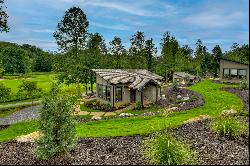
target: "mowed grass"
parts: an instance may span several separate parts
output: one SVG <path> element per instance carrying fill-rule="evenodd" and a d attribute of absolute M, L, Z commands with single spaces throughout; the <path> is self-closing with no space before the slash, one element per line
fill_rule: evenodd
<path fill-rule="evenodd" d="M 25 79 L 32 81 L 36 81 L 39 88 L 41 88 L 45 91 L 48 91 L 50 88 L 50 81 L 51 81 L 55 78 L 56 74 L 52 73 L 31 73 L 27 75 L 30 77 L 26 78 L 11 79 L 1 80 L 0 82 L 1 82 L 7 87 L 11 88 L 12 92 L 15 93 L 18 91 L 18 87 L 22 82 Z M 11 78 L 11 76 L 8 77 Z M 14 75 L 13 77 L 15 77 Z"/>
<path fill-rule="evenodd" d="M 189 87 L 189 89 L 196 91 L 204 97 L 205 101 L 204 105 L 200 107 L 185 111 L 181 112 L 175 112 L 166 117 L 164 116 L 158 116 L 136 117 L 126 118 L 107 120 L 91 122 L 80 124 L 80 122 L 77 126 L 77 133 L 78 137 L 106 137 L 117 136 L 142 135 L 146 135 L 156 131 L 163 130 L 170 127 L 175 127 L 182 124 L 184 121 L 197 116 L 206 114 L 216 118 L 223 110 L 228 109 L 234 109 L 238 111 L 242 111 L 243 105 L 239 97 L 238 97 L 233 94 L 221 90 L 219 89 L 225 85 L 220 84 L 216 84 L 209 80 L 206 80 L 193 86 Z M 4 141 L 12 139 L 19 135 L 27 134 L 27 129 L 22 132 L 23 127 L 22 123 L 18 124 L 15 124 L 15 127 L 11 127 L 4 130 L 0 131 L 0 141 Z M 37 130 L 37 126 L 33 125 L 28 131 L 32 132 Z M 26 122 L 29 123 L 35 124 L 34 122 Z M 12 130 L 18 130 L 18 133 Z"/>
<path fill-rule="evenodd" d="M 28 80 L 37 82 L 37 86 L 43 90 L 44 92 L 48 92 L 50 90 L 51 84 L 51 80 L 52 82 L 55 78 L 56 79 L 57 74 L 53 73 L 39 72 L 34 72 L 36 73 L 31 73 L 27 74 L 27 78 L 22 78 L 12 79 L 12 77 L 14 78 L 18 76 L 5 76 L 5 78 L 10 78 L 8 79 L 0 80 L 0 82 L 4 84 L 7 87 L 11 88 L 12 93 L 17 93 L 18 91 L 18 87 L 22 82 L 22 81 L 26 79 Z M 71 85 L 62 84 L 61 86 L 62 90 L 74 92 L 75 91 L 76 93 L 76 84 L 69 84 Z M 81 83 L 80 88 L 81 92 L 85 92 L 85 88 Z M 95 83 L 93 86 L 94 90 L 95 88 Z M 91 85 L 88 85 L 88 89 L 90 86 Z M 30 101 L 28 100 L 27 100 L 25 101 Z M 8 103 L 13 103 L 11 102 L 10 102 Z M 90 92 L 89 90 L 87 91 Z M 15 101 L 14 103 L 16 103 Z"/>

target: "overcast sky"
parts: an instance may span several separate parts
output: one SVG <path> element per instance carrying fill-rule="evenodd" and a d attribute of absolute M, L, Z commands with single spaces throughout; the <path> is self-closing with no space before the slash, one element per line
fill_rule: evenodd
<path fill-rule="evenodd" d="M 85 13 L 90 23 L 89 28 L 89 32 L 100 32 L 108 44 L 115 35 L 121 37 L 125 46 L 128 47 L 130 46 L 129 40 L 136 31 L 144 31 L 147 39 L 152 37 L 157 47 L 164 32 L 168 31 L 175 36 L 181 45 L 188 44 L 194 49 L 197 39 L 201 39 L 210 51 L 216 44 L 220 45 L 224 51 L 229 50 L 231 45 L 235 42 L 240 44 L 249 43 L 249 0 L 6 0 L 7 12 L 9 16 L 9 20 L 10 32 L 0 34 L 0 41 L 7 41 L 22 44 L 26 43 L 37 46 L 45 50 L 57 51 L 57 46 L 52 34 L 56 29 L 57 24 L 63 17 L 65 10 L 73 6 L 79 6 Z"/>

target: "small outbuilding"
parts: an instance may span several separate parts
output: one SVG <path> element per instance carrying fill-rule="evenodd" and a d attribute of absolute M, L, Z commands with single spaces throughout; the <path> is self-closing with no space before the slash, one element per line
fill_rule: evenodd
<path fill-rule="evenodd" d="M 246 79 L 249 83 L 249 65 L 238 62 L 233 61 L 225 59 L 221 59 L 220 62 L 220 79 L 223 81 L 235 82 L 239 82 L 242 79 Z"/>
<path fill-rule="evenodd" d="M 193 82 L 191 83 L 195 82 L 196 78 L 196 76 L 183 72 L 174 72 L 173 75 L 173 81 L 175 81 L 185 84 L 188 82 Z"/>
<path fill-rule="evenodd" d="M 97 97 L 102 100 L 110 101 L 113 107 L 117 104 L 124 104 L 138 102 L 142 102 L 142 104 L 149 103 L 154 103 L 160 99 L 161 87 L 160 88 L 162 77 L 147 70 L 141 69 L 92 69 L 96 74 L 96 83 Z"/>

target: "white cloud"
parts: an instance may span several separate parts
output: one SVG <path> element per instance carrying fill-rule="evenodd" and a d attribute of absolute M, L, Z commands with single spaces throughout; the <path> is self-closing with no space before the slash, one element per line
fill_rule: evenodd
<path fill-rule="evenodd" d="M 129 27 L 125 25 L 109 25 L 101 24 L 96 22 L 92 22 L 91 25 L 103 28 L 117 30 L 129 30 Z"/>
<path fill-rule="evenodd" d="M 40 33 L 51 33 L 55 32 L 55 30 L 49 29 L 36 29 L 32 30 L 33 32 Z"/>
<path fill-rule="evenodd" d="M 184 18 L 184 22 L 195 25 L 196 26 L 208 28 L 226 27 L 234 24 L 240 21 L 245 15 L 241 12 L 225 13 L 223 13 L 210 11 L 208 12 L 204 12 L 196 14 L 191 15 Z"/>

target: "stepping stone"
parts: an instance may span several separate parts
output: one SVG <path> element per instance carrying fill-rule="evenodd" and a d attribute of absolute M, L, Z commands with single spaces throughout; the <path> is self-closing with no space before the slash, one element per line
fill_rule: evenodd
<path fill-rule="evenodd" d="M 37 131 L 26 135 L 23 135 L 16 137 L 16 140 L 19 142 L 35 142 L 35 140 L 39 138 L 42 134 Z"/>
<path fill-rule="evenodd" d="M 90 115 L 93 115 L 92 120 L 94 118 L 103 116 L 105 113 L 106 112 L 91 112 Z"/>
<path fill-rule="evenodd" d="M 125 109 L 120 109 L 115 111 L 114 112 L 118 114 L 119 114 L 123 112 L 124 110 Z"/>
<path fill-rule="evenodd" d="M 106 112 L 104 116 L 106 117 L 109 116 L 115 116 L 117 114 L 113 112 Z"/>
<path fill-rule="evenodd" d="M 88 115 L 90 113 L 86 111 L 81 111 L 79 112 L 78 112 L 74 115 Z"/>

